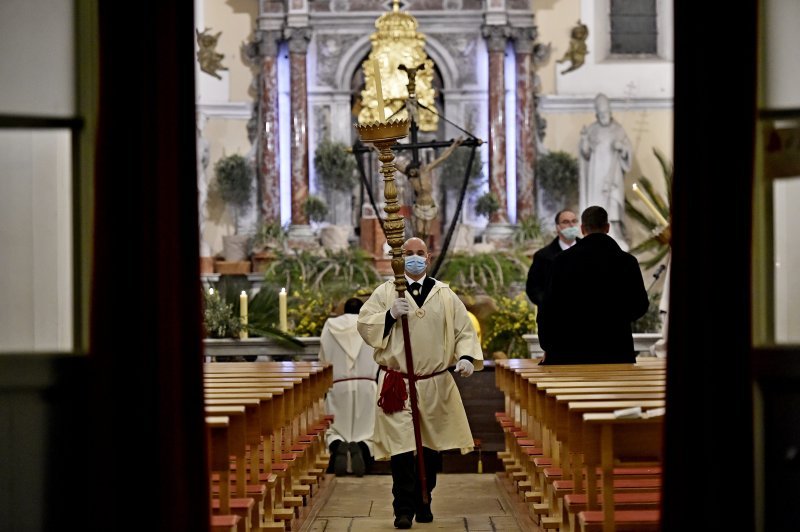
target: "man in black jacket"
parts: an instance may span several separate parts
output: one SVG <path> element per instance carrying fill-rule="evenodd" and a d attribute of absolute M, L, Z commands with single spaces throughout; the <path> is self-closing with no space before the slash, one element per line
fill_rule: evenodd
<path fill-rule="evenodd" d="M 553 261 L 558 254 L 574 245 L 580 234 L 579 221 L 576 214 L 570 210 L 565 209 L 558 212 L 555 217 L 557 236 L 551 243 L 537 251 L 533 256 L 533 260 L 527 276 L 526 293 L 531 302 L 540 307 L 544 296 L 545 290 L 550 279 Z"/>
<path fill-rule="evenodd" d="M 553 261 L 550 281 L 537 317 L 540 344 L 546 353 L 542 364 L 634 363 L 636 355 L 634 350 L 631 323 L 647 313 L 649 301 L 637 259 L 625 251 L 608 234 L 610 227 L 606 210 L 598 206 L 590 206 L 581 214 L 581 230 L 584 236 L 574 247 L 558 255 Z"/>

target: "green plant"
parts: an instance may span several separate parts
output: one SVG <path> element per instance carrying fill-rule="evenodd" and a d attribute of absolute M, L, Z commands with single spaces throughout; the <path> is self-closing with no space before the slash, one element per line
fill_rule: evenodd
<path fill-rule="evenodd" d="M 443 263 L 437 278 L 449 283 L 466 295 L 483 294 L 494 296 L 507 296 L 515 292 L 520 285 L 524 286 L 530 261 L 520 253 L 499 251 L 492 253 L 481 253 L 473 254 L 455 253 L 450 255 Z"/>
<path fill-rule="evenodd" d="M 302 251 L 291 254 L 279 251 L 264 273 L 264 284 L 276 287 L 285 287 L 290 294 L 295 292 L 324 294 L 329 302 L 341 301 L 360 289 L 367 289 L 369 294 L 381 281 L 382 277 L 375 268 L 370 254 L 358 247 L 339 251 L 325 250 L 323 255 Z"/>
<path fill-rule="evenodd" d="M 503 296 L 495 298 L 497 309 L 489 316 L 487 329 L 482 336 L 484 352 L 493 353 L 501 350 L 510 358 L 527 358 L 529 354 L 527 342 L 522 335 L 531 334 L 537 331 L 535 306 L 531 305 L 524 294 L 519 294 L 512 298 Z"/>
<path fill-rule="evenodd" d="M 540 188 L 544 191 L 543 201 L 551 208 L 560 208 L 564 206 L 577 204 L 578 194 L 579 166 L 577 158 L 565 151 L 552 151 L 539 157 L 536 163 L 535 175 Z"/>
<path fill-rule="evenodd" d="M 521 245 L 532 242 L 542 240 L 547 234 L 544 228 L 544 223 L 537 217 L 531 216 L 517 221 L 517 228 L 514 234 L 514 243 Z"/>
<path fill-rule="evenodd" d="M 466 168 L 469 161 L 471 149 L 463 149 L 463 147 L 458 147 L 451 155 L 446 164 L 442 166 L 439 178 L 440 187 L 448 191 L 460 190 L 463 183 Z M 476 148 L 471 167 L 469 171 L 467 189 L 468 193 L 473 193 L 480 185 L 483 181 L 483 165 L 480 154 L 480 150 Z"/>
<path fill-rule="evenodd" d="M 253 168 L 246 158 L 238 154 L 234 154 L 229 156 L 223 157 L 216 162 L 214 167 L 216 178 L 216 185 L 221 198 L 234 210 L 235 227 L 237 234 L 239 227 L 239 217 L 249 209 L 253 186 Z"/>
<path fill-rule="evenodd" d="M 476 215 L 484 216 L 489 219 L 499 210 L 500 206 L 498 199 L 493 193 L 487 192 L 478 198 L 475 207 Z"/>
<path fill-rule="evenodd" d="M 212 289 L 208 292 L 204 291 L 203 306 L 204 327 L 206 336 L 210 338 L 230 338 L 238 336 L 241 326 L 240 319 L 234 316 L 233 304 L 225 302 L 217 290 Z"/>
<path fill-rule="evenodd" d="M 356 172 L 356 162 L 352 154 L 348 152 L 348 146 L 344 144 L 325 139 L 317 147 L 313 161 L 319 183 L 326 189 L 344 191 L 352 190 L 359 182 Z"/>
<path fill-rule="evenodd" d="M 646 313 L 632 324 L 632 332 L 637 333 L 648 333 L 661 332 L 662 328 L 662 323 L 659 308 L 661 293 L 656 293 L 649 296 L 650 304 Z"/>
<path fill-rule="evenodd" d="M 251 286 L 246 276 L 227 275 L 222 277 L 216 288 L 203 293 L 203 313 L 206 336 L 210 338 L 238 338 L 244 325 L 240 316 L 240 294 Z M 262 289 L 248 301 L 248 316 L 246 328 L 249 336 L 271 338 L 286 347 L 301 348 L 303 344 L 287 333 L 278 329 L 279 309 L 277 290 L 268 290 Z"/>
<path fill-rule="evenodd" d="M 328 208 L 326 203 L 320 197 L 313 195 L 309 195 L 303 205 L 304 212 L 312 222 L 323 222 L 328 213 Z"/>
<path fill-rule="evenodd" d="M 646 214 L 635 206 L 626 198 L 625 203 L 626 214 L 639 223 L 649 232 L 650 236 L 639 244 L 631 248 L 630 252 L 637 255 L 652 251 L 651 257 L 641 263 L 646 270 L 663 261 L 670 249 L 668 232 L 659 222 L 652 220 L 650 213 Z M 650 180 L 643 175 L 638 182 L 643 191 L 665 219 L 670 221 L 670 212 L 672 183 L 674 175 L 674 169 L 672 163 L 656 148 L 652 149 L 659 162 L 667 193 L 666 199 L 656 192 Z"/>
<path fill-rule="evenodd" d="M 258 226 L 252 240 L 252 245 L 253 251 L 258 252 L 263 251 L 268 248 L 280 247 L 286 241 L 286 229 L 277 221 L 262 221 Z"/>

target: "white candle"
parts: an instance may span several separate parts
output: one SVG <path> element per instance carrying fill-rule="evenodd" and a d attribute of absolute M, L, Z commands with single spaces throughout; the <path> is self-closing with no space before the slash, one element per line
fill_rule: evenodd
<path fill-rule="evenodd" d="M 209 294 L 209 296 L 213 296 L 214 292 L 214 289 L 213 288 L 209 288 L 208 292 Z"/>
<path fill-rule="evenodd" d="M 279 294 L 279 304 L 280 330 L 284 332 L 288 332 L 287 313 L 287 296 L 286 289 L 282 288 Z"/>
<path fill-rule="evenodd" d="M 240 295 L 240 315 L 241 323 L 240 336 L 239 334 L 240 339 L 244 339 L 248 338 L 247 326 L 248 322 L 248 299 L 246 291 L 243 290 Z"/>
<path fill-rule="evenodd" d="M 377 97 L 378 113 L 379 118 L 378 121 L 382 123 L 385 119 L 385 115 L 384 104 L 382 93 L 382 88 L 379 65 L 377 58 L 373 62 L 373 73 L 375 80 L 376 93 Z"/>
<path fill-rule="evenodd" d="M 668 222 L 652 203 L 643 193 L 638 186 L 637 183 L 633 183 L 632 187 L 634 192 L 636 192 L 640 198 L 648 207 L 657 219 L 657 220 L 662 226 L 666 227 L 670 224 Z"/>

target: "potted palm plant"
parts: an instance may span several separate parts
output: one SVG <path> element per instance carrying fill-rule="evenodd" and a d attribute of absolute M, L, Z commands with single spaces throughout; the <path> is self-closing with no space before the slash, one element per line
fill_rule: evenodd
<path fill-rule="evenodd" d="M 249 252 L 249 236 L 240 232 L 240 224 L 241 216 L 249 210 L 252 196 L 254 174 L 252 165 L 244 156 L 237 154 L 222 157 L 217 161 L 214 167 L 216 179 L 215 185 L 219 194 L 222 199 L 232 211 L 234 222 L 234 234 L 223 236 L 223 254 L 226 264 L 217 263 L 217 272 L 222 273 L 246 273 L 250 271 Z"/>

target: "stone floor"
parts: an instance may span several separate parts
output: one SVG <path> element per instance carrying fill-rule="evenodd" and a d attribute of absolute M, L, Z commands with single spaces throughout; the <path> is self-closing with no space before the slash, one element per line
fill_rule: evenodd
<path fill-rule="evenodd" d="M 519 524 L 513 506 L 500 477 L 493 473 L 485 474 L 460 474 L 440 474 L 433 494 L 432 509 L 434 519 L 433 523 L 422 524 L 414 522 L 412 530 L 433 530 L 451 532 L 519 532 L 531 530 L 529 523 Z M 348 476 L 331 478 L 334 483 L 328 496 L 314 516 L 304 524 L 301 531 L 314 532 L 364 532 L 393 530 L 391 475 L 368 475 L 360 478 Z"/>

